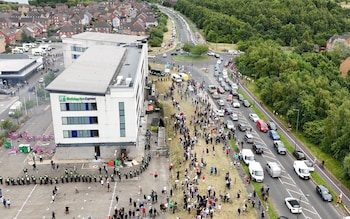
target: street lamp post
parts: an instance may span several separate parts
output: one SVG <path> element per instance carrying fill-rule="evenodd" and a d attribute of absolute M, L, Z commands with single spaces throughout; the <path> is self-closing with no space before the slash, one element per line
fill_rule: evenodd
<path fill-rule="evenodd" d="M 300 109 L 294 109 L 294 111 L 297 111 L 297 116 L 296 131 L 296 137 L 298 137 L 298 131 L 299 123 Z M 296 150 L 296 144 L 295 142 L 295 146 L 294 150 Z"/>

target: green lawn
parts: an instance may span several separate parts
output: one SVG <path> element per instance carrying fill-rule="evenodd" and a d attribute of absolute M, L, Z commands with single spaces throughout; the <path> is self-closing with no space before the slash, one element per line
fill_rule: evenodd
<path fill-rule="evenodd" d="M 210 57 L 206 55 L 199 56 L 189 55 L 178 55 L 180 56 L 175 56 L 172 58 L 176 61 L 187 62 L 200 62 L 209 61 L 210 59 Z"/>

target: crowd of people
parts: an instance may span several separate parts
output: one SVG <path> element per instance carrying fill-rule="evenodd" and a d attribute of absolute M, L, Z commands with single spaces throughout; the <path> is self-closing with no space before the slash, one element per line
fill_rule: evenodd
<path fill-rule="evenodd" d="M 184 175 L 181 177 L 179 171 L 176 171 L 176 181 L 180 181 L 182 194 L 182 210 L 189 213 L 195 212 L 196 218 L 213 218 L 215 214 L 223 208 L 221 203 L 232 202 L 231 192 L 233 183 L 229 172 L 226 173 L 223 180 L 225 184 L 225 193 L 218 195 L 213 185 L 208 185 L 207 191 L 200 191 L 198 187 L 201 182 L 205 182 L 206 177 L 203 173 L 207 166 L 206 156 L 216 156 L 217 145 L 222 146 L 223 151 L 231 161 L 232 166 L 238 166 L 241 159 L 241 155 L 238 151 L 234 154 L 229 143 L 232 138 L 237 139 L 234 129 L 230 130 L 225 130 L 225 122 L 216 115 L 216 107 L 210 99 L 204 88 L 205 88 L 205 83 L 199 83 L 194 80 L 190 80 L 185 83 L 178 84 L 173 82 L 169 90 L 165 96 L 165 101 L 170 100 L 172 105 L 176 112 L 170 116 L 173 121 L 172 128 L 175 136 L 179 138 L 179 143 L 183 150 L 183 158 L 178 163 L 178 169 L 185 163 L 190 163 L 184 169 Z M 248 202 L 254 209 L 256 206 L 256 193 L 254 192 L 255 196 L 245 200 L 243 205 L 237 209 L 237 214 L 240 215 L 248 211 Z M 187 100 L 191 97 L 191 104 L 194 113 L 181 111 L 183 99 Z M 214 165 L 210 167 L 210 176 L 218 177 L 218 168 Z M 202 149 L 202 154 L 193 148 L 197 145 L 200 145 L 200 141 L 206 142 Z M 239 200 L 242 192 L 238 189 L 236 198 Z M 181 100 L 176 100 L 175 95 L 176 91 Z M 265 217 L 265 212 L 262 208 L 261 217 Z M 173 206 L 171 212 L 175 213 L 177 211 Z M 259 209 L 261 205 L 260 199 L 258 202 Z M 174 189 L 178 189 L 175 182 Z M 168 203 L 164 208 L 170 207 Z M 168 170 L 173 170 L 173 163 L 171 168 Z M 180 203 L 175 204 L 180 206 Z"/>

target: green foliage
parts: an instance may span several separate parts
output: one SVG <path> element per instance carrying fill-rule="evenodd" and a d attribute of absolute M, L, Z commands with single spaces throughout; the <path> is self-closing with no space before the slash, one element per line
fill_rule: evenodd
<path fill-rule="evenodd" d="M 192 48 L 194 48 L 194 45 L 191 43 L 185 43 L 182 48 L 185 52 L 191 52 Z"/>
<path fill-rule="evenodd" d="M 22 32 L 22 37 L 21 35 L 22 39 L 22 42 L 35 42 L 35 38 L 26 34 L 26 32 Z"/>
<path fill-rule="evenodd" d="M 206 45 L 198 45 L 194 46 L 191 50 L 191 53 L 194 55 L 199 55 L 199 56 L 204 54 L 208 52 L 208 46 Z"/>
<path fill-rule="evenodd" d="M 256 77 L 256 86 L 260 93 L 260 97 L 262 101 L 285 118 L 287 122 L 291 124 L 295 131 L 298 122 L 298 130 L 304 134 L 310 142 L 316 145 L 337 160 L 342 161 L 350 154 L 350 121 L 345 118 L 350 118 L 350 98 L 349 94 L 350 88 L 350 80 L 340 76 L 339 67 L 340 62 L 348 56 L 348 48 L 336 47 L 333 52 L 314 52 L 311 48 L 310 44 L 306 43 L 294 52 L 287 53 L 280 49 L 279 45 L 272 41 L 256 40 L 250 41 L 240 42 L 239 47 L 245 48 L 245 54 L 236 58 L 236 66 L 242 74 L 252 77 Z M 298 113 L 299 109 L 299 121 L 297 121 Z"/>
<path fill-rule="evenodd" d="M 297 46 L 303 42 L 311 45 L 314 44 L 325 45 L 328 38 L 337 33 L 349 32 L 350 28 L 349 23 L 349 13 L 334 2 L 319 0 L 292 0 L 280 1 L 258 0 L 219 0 L 215 1 L 207 0 L 180 0 L 175 4 L 175 9 L 179 11 L 195 22 L 198 28 L 202 30 L 207 40 L 211 42 L 219 42 L 229 43 L 252 39 L 256 37 L 266 40 L 271 39 L 282 45 L 291 46 Z"/>
<path fill-rule="evenodd" d="M 1 121 L 0 125 L 1 129 L 5 130 L 6 132 L 10 131 L 14 131 L 16 129 L 16 125 L 14 124 L 9 120 L 3 120 L 5 121 Z"/>
<path fill-rule="evenodd" d="M 148 30 L 149 38 L 148 42 L 151 47 L 160 47 L 163 41 L 163 35 L 165 34 L 163 33 L 168 31 L 167 24 L 167 16 L 159 11 L 158 10 L 158 15 L 159 15 L 157 19 L 158 21 L 158 26 L 154 27 L 153 27 Z"/>

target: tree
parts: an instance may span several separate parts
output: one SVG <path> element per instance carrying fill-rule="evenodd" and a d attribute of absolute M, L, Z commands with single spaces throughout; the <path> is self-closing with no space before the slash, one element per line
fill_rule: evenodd
<path fill-rule="evenodd" d="M 193 46 L 191 50 L 191 53 L 195 55 L 199 55 L 199 56 L 204 54 L 208 52 L 208 46 L 204 45 L 196 45 L 198 46 Z"/>
<path fill-rule="evenodd" d="M 183 47 L 181 48 L 186 52 L 191 52 L 191 51 L 194 46 L 193 44 L 189 43 L 185 43 Z"/>

